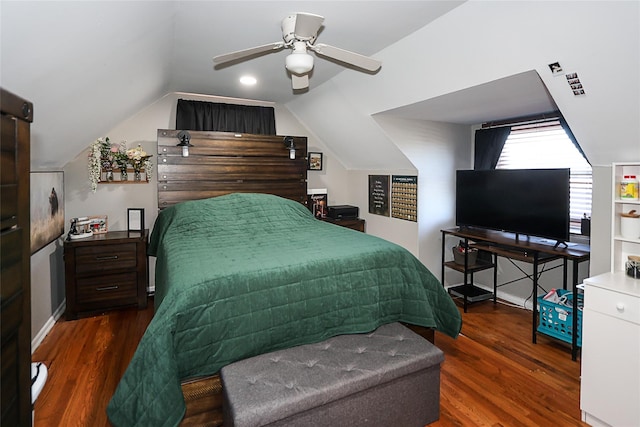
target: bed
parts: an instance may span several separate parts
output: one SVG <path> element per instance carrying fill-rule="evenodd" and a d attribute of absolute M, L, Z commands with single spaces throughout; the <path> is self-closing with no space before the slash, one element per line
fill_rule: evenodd
<path fill-rule="evenodd" d="M 108 407 L 109 418 L 115 426 L 174 426 L 179 424 L 185 409 L 179 380 L 215 373 L 228 363 L 270 351 L 323 340 L 341 334 L 369 332 L 383 324 L 399 321 L 434 328 L 455 338 L 462 326 L 459 312 L 436 278 L 408 251 L 383 239 L 317 220 L 302 203 L 271 195 L 235 193 L 215 198 L 180 203 L 162 211 L 158 217 L 150 241 L 150 254 L 156 257 L 156 312 Z"/>

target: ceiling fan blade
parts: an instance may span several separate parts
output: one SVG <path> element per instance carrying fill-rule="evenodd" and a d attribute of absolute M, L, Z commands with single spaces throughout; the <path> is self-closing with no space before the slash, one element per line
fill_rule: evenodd
<path fill-rule="evenodd" d="M 270 51 L 277 51 L 281 49 L 285 46 L 285 42 L 273 42 L 273 43 L 242 50 L 221 55 L 219 55 L 213 58 L 214 63 L 223 63 L 243 58 Z"/>
<path fill-rule="evenodd" d="M 381 61 L 359 54 L 332 46 L 320 43 L 308 47 L 320 55 L 340 61 L 371 72 L 377 71 L 382 65 Z"/>
<path fill-rule="evenodd" d="M 309 79 L 307 74 L 303 75 L 297 75 L 293 73 L 291 73 L 292 85 L 292 89 L 296 90 L 308 88 L 309 84 Z"/>
<path fill-rule="evenodd" d="M 310 39 L 315 39 L 320 28 L 324 20 L 323 16 L 307 13 L 296 13 L 295 27 L 294 31 L 297 37 L 303 40 Z"/>

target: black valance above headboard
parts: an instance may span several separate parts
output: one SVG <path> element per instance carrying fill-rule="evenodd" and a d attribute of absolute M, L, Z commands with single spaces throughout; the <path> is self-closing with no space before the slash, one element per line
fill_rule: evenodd
<path fill-rule="evenodd" d="M 179 99 L 177 103 L 176 120 L 176 129 L 203 131 L 209 131 L 232 132 L 267 135 L 276 135 L 275 116 L 274 107 L 240 105 L 199 101 Z"/>

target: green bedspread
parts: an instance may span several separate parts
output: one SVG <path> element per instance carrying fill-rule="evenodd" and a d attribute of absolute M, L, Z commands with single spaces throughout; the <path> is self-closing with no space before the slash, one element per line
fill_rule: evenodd
<path fill-rule="evenodd" d="M 304 206 L 296 202 L 265 194 L 233 194 L 212 199 L 181 203 L 160 212 L 151 235 L 149 254 L 156 257 L 156 311 L 108 407 L 109 420 L 116 426 L 177 426 L 185 410 L 180 384 L 183 379 L 212 374 L 231 362 L 270 351 L 323 340 L 339 334 L 369 332 L 383 324 L 400 321 L 436 329 L 453 337 L 461 331 L 460 313 L 437 279 L 408 251 L 383 239 L 317 220 Z"/>

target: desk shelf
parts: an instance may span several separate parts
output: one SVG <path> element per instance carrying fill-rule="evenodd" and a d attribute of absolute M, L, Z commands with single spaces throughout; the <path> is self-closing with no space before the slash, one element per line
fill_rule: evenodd
<path fill-rule="evenodd" d="M 461 285 L 455 286 L 448 289 L 449 294 L 455 297 L 462 298 L 471 303 L 478 302 L 494 298 L 494 293 L 478 287 L 472 284 L 463 284 Z"/>
<path fill-rule="evenodd" d="M 496 266 L 496 256 L 487 251 L 483 248 L 470 243 L 468 239 L 464 237 L 464 245 L 467 247 L 478 249 L 478 257 L 474 264 L 466 266 L 463 264 L 459 264 L 454 261 L 445 261 L 445 244 L 446 236 L 453 233 L 442 230 L 442 282 L 444 286 L 444 277 L 445 267 L 450 269 L 463 273 L 464 279 L 462 284 L 448 288 L 448 292 L 452 297 L 461 298 L 463 301 L 463 307 L 465 314 L 467 311 L 468 304 L 486 300 L 494 298 L 494 304 L 496 300 L 495 292 L 491 292 L 478 287 L 473 284 L 473 274 L 477 272 L 490 269 L 494 269 L 494 278 L 497 273 Z"/>
<path fill-rule="evenodd" d="M 473 281 L 471 278 L 471 283 L 464 283 L 461 285 L 452 287 L 448 289 L 449 294 L 455 297 L 463 298 L 465 302 L 465 312 L 466 310 L 466 303 L 468 302 L 472 303 L 486 300 L 494 297 L 494 293 L 483 289 L 473 285 Z M 481 259 L 478 259 L 475 264 L 466 267 L 466 272 L 472 274 L 476 272 L 494 268 L 495 263 Z M 455 261 L 446 261 L 443 266 L 465 274 L 465 266 L 454 262 Z M 479 251 L 479 256 L 483 252 Z"/>
<path fill-rule="evenodd" d="M 478 260 L 475 264 L 467 267 L 467 272 L 471 273 L 472 272 L 476 272 L 488 269 L 495 267 L 494 266 L 493 262 L 486 261 L 482 260 Z M 465 269 L 465 265 L 458 264 L 453 261 L 444 262 L 445 267 L 464 273 Z"/>

